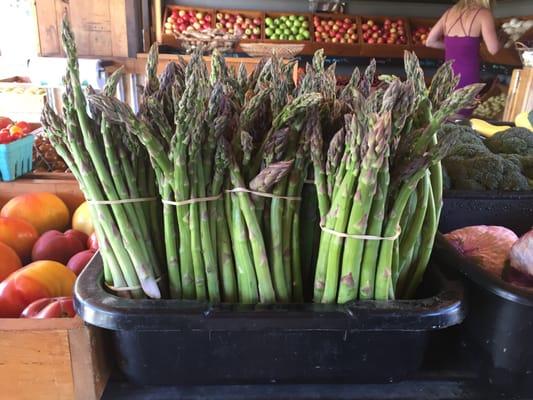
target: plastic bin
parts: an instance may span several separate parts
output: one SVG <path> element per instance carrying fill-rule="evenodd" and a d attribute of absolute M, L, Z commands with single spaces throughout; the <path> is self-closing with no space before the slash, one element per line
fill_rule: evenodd
<path fill-rule="evenodd" d="M 525 192 L 479 192 L 457 191 L 448 191 L 444 193 L 443 206 L 439 227 L 440 231 L 444 233 L 467 226 L 476 225 L 497 225 L 509 228 L 519 235 L 523 234 L 530 230 L 533 225 L 533 191 Z"/>
<path fill-rule="evenodd" d="M 489 375 L 493 381 L 504 379 L 516 375 L 533 374 L 533 347 L 530 342 L 533 337 L 533 290 L 526 290 L 510 284 L 488 273 L 472 262 L 463 257 L 441 236 L 437 240 L 434 252 L 434 260 L 441 266 L 458 271 L 464 276 L 468 295 L 469 312 L 463 326 L 466 342 L 478 350 L 480 355 L 489 365 Z"/>
<path fill-rule="evenodd" d="M 165 300 L 136 300 L 120 298 L 106 292 L 102 284 L 102 260 L 96 256 L 78 279 L 75 288 L 75 302 L 77 311 L 86 322 L 108 330 L 114 346 L 116 360 L 119 368 L 132 383 L 150 385 L 205 384 L 316 383 L 378 382 L 401 379 L 415 372 L 421 365 L 430 333 L 461 323 L 464 317 L 463 287 L 460 281 L 449 281 L 436 269 L 429 269 L 421 295 L 428 296 L 420 300 L 382 302 L 366 301 L 339 306 L 306 304 L 258 306 L 224 304 L 217 306 L 191 301 Z"/>
<path fill-rule="evenodd" d="M 5 181 L 11 181 L 31 171 L 32 169 L 32 154 L 34 138 L 34 135 L 30 134 L 20 139 L 8 144 L 0 144 L 0 180 Z"/>

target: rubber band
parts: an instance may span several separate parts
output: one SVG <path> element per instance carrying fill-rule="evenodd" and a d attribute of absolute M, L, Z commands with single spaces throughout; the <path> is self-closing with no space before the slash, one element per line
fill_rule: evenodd
<path fill-rule="evenodd" d="M 142 288 L 141 286 L 125 287 L 115 287 L 104 282 L 105 286 L 109 289 L 116 292 L 132 291 L 141 290 Z M 160 282 L 162 278 L 162 276 L 161 276 L 156 279 L 155 278 L 155 282 Z"/>
<path fill-rule="evenodd" d="M 177 206 L 178 207 L 186 205 L 194 204 L 202 202 L 207 202 L 219 200 L 222 196 L 222 194 L 218 194 L 220 195 L 215 196 L 196 198 L 194 198 L 178 202 L 166 200 L 162 200 L 163 205 L 164 204 Z"/>
<path fill-rule="evenodd" d="M 281 196 L 268 193 L 255 191 L 242 187 L 239 187 L 232 189 L 224 191 L 227 193 L 250 193 L 260 197 L 263 197 L 275 199 L 281 199 L 289 201 L 301 201 L 302 197 Z"/>
<path fill-rule="evenodd" d="M 382 237 L 370 235 L 361 235 L 342 233 L 328 228 L 321 224 L 320 226 L 321 230 L 330 234 L 340 237 L 345 238 L 365 240 L 376 241 L 393 241 L 399 238 L 401 233 L 401 229 L 402 228 L 398 227 L 394 236 L 388 237 Z"/>
<path fill-rule="evenodd" d="M 116 200 L 88 200 L 86 201 L 90 204 L 97 205 L 109 205 L 120 204 L 135 203 L 148 202 L 156 200 L 156 197 L 147 197 L 143 198 L 126 199 Z"/>

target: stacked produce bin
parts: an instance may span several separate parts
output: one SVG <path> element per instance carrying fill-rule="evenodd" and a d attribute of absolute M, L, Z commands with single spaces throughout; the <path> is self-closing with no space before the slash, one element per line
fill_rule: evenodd
<path fill-rule="evenodd" d="M 0 346 L 10 350 L 0 364 L 6 373 L 28 374 L 16 359 L 42 350 L 33 336 L 42 338 L 42 343 L 61 341 L 56 358 L 42 361 L 44 365 L 61 364 L 68 379 L 61 380 L 61 393 L 74 398 L 99 398 L 108 377 L 107 361 L 115 363 L 120 377 L 135 385 L 381 384 L 420 378 L 435 354 L 462 347 L 483 361 L 474 373 L 491 382 L 523 383 L 533 367 L 533 355 L 519 346 L 532 334 L 533 239 L 531 229 L 533 213 L 533 112 L 520 113 L 513 121 L 500 122 L 507 88 L 497 83 L 484 93 L 482 83 L 460 88 L 450 62 L 440 64 L 428 79 L 416 54 L 439 59 L 443 54 L 423 47 L 433 19 L 214 9 L 168 5 L 161 28 L 163 45 L 185 48 L 189 54 L 160 56 L 158 43 L 142 56 L 147 66 L 135 108 L 116 96 L 126 68 L 115 69 L 102 91 L 81 83 L 76 44 L 70 23 L 65 19 L 61 39 L 67 60 L 61 105 L 46 98 L 42 118 L 43 132 L 33 149 L 34 176 L 51 180 L 16 180 L 18 196 L 0 197 L 0 222 L 24 216 L 27 203 L 61 226 L 40 230 L 38 213 L 31 213 L 26 259 L 37 262 L 64 256 L 58 273 L 69 274 L 67 285 L 58 277 L 49 293 L 70 296 L 74 280 L 75 319 L 39 323 L 32 293 L 12 296 L 22 263 L 0 283 L 0 316 L 11 317 L 0 321 Z M 375 59 L 343 80 L 327 56 L 403 57 L 405 73 L 381 76 Z M 195 32 L 209 30 L 231 42 L 226 49 L 203 49 L 206 37 L 182 45 L 188 28 Z M 60 242 L 50 250 L 49 241 L 61 235 L 72 239 L 91 256 L 70 264 L 79 254 Z M 267 57 L 240 62 L 243 50 L 260 43 L 268 49 Z M 457 112 L 475 106 L 475 118 L 459 120 Z M 59 199 L 55 205 L 20 200 L 35 197 Z M 66 229 L 82 230 L 86 222 L 91 225 L 91 239 Z M 305 66 L 291 56 L 312 55 Z M 433 339 L 449 340 L 437 353 Z M 37 380 L 49 379 L 58 369 L 50 368 Z M 0 223 L 0 251 L 7 235 Z M 54 186 L 40 194 L 36 183 Z M 12 334 L 27 330 L 31 341 Z M 76 228 L 71 215 L 85 216 Z M 63 215 L 49 217 L 59 207 Z M 221 53 L 232 51 L 231 61 Z M 56 305 L 65 300 L 46 299 Z"/>

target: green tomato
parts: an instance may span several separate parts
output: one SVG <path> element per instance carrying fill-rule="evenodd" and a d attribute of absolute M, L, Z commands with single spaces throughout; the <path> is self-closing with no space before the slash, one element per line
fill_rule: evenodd
<path fill-rule="evenodd" d="M 286 27 L 283 31 L 283 34 L 287 36 L 291 35 L 291 30 L 287 28 Z"/>
<path fill-rule="evenodd" d="M 284 34 L 283 34 L 279 36 L 279 40 L 286 40 L 287 38 L 288 37 Z"/>
<path fill-rule="evenodd" d="M 270 27 L 270 26 L 274 25 L 274 20 L 272 18 L 268 17 L 265 20 L 265 24 Z"/>
<path fill-rule="evenodd" d="M 301 41 L 305 40 L 304 39 L 304 36 L 302 34 L 298 34 L 296 37 L 296 40 Z"/>
<path fill-rule="evenodd" d="M 277 34 L 273 34 L 270 38 L 272 40 L 279 40 L 279 36 Z"/>
<path fill-rule="evenodd" d="M 268 36 L 269 37 L 273 35 L 275 31 L 271 28 L 269 27 L 265 29 L 265 33 L 267 37 Z"/>
<path fill-rule="evenodd" d="M 281 23 L 282 22 L 278 19 L 274 19 L 273 22 L 274 26 L 279 26 Z"/>
<path fill-rule="evenodd" d="M 299 33 L 300 29 L 296 26 L 292 26 L 290 29 L 292 33 L 293 34 L 295 35 Z"/>
<path fill-rule="evenodd" d="M 300 27 L 302 24 L 302 22 L 298 20 L 296 20 L 293 22 L 293 26 L 298 27 Z"/>
<path fill-rule="evenodd" d="M 279 17 L 280 20 L 284 22 L 288 20 L 287 16 L 283 16 Z"/>
<path fill-rule="evenodd" d="M 309 22 L 307 21 L 303 21 L 302 23 L 301 21 L 301 26 L 305 28 L 308 28 L 309 26 Z"/>
<path fill-rule="evenodd" d="M 283 34 L 283 29 L 279 28 L 276 28 L 275 30 L 275 34 L 278 35 L 279 35 Z"/>
<path fill-rule="evenodd" d="M 298 20 L 302 22 L 305 21 L 306 21 L 306 17 L 304 16 L 298 16 Z"/>
<path fill-rule="evenodd" d="M 295 15 L 291 15 L 287 18 L 292 21 L 293 21 L 297 19 Z"/>
<path fill-rule="evenodd" d="M 310 33 L 307 31 L 305 31 L 301 33 L 305 40 L 308 40 L 310 37 Z"/>
<path fill-rule="evenodd" d="M 288 38 L 288 40 L 292 40 L 290 41 L 296 40 L 296 36 L 294 35 L 290 35 Z"/>

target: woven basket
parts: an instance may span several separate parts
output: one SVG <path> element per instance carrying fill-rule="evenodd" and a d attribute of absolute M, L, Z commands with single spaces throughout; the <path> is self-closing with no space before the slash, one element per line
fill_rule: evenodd
<path fill-rule="evenodd" d="M 201 35 L 206 37 L 197 36 L 199 37 L 189 37 L 185 34 L 174 33 L 174 34 L 181 48 L 188 53 L 192 52 L 198 47 L 202 48 L 203 54 L 211 54 L 214 49 L 218 49 L 221 53 L 232 51 L 240 40 L 240 36 L 236 35 L 228 35 L 220 31 L 211 29 L 200 32 L 196 32 L 197 35 Z"/>
<path fill-rule="evenodd" d="M 241 43 L 240 46 L 244 52 L 250 56 L 255 57 L 266 57 L 270 56 L 275 52 L 279 56 L 283 58 L 292 58 L 301 53 L 306 45 L 302 44 L 283 44 L 261 43 Z"/>
<path fill-rule="evenodd" d="M 516 50 L 519 54 L 521 60 L 524 67 L 533 67 L 533 47 L 529 47 L 525 45 L 526 44 L 520 42 L 516 42 L 515 45 Z"/>

